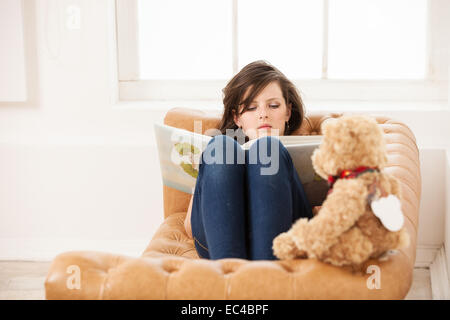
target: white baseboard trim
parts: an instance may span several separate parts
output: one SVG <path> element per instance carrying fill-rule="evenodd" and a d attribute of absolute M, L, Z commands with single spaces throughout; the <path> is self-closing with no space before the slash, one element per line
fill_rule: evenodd
<path fill-rule="evenodd" d="M 433 300 L 450 300 L 450 281 L 447 270 L 445 247 L 443 245 L 438 252 L 435 259 L 430 266 L 430 274 L 431 282 L 432 296 Z"/>
<path fill-rule="evenodd" d="M 150 239 L 94 239 L 66 238 L 0 238 L 0 260 L 9 261 L 51 261 L 59 254 L 68 251 L 97 251 L 109 253 L 125 255 L 133 257 L 139 257 L 144 251 L 150 241 Z"/>
<path fill-rule="evenodd" d="M 417 268 L 429 268 L 432 263 L 435 259 L 438 253 L 442 246 L 443 245 L 418 245 L 416 249 L 416 258 L 414 267 Z"/>

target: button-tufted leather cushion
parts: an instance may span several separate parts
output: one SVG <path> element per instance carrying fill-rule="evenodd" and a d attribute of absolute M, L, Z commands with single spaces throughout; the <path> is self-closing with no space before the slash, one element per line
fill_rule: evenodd
<path fill-rule="evenodd" d="M 406 217 L 405 225 L 412 242 L 407 249 L 393 252 L 381 260 L 372 259 L 366 262 L 362 272 L 354 272 L 347 268 L 339 268 L 313 259 L 277 261 L 253 261 L 238 259 L 207 260 L 198 258 L 192 239 L 187 235 L 184 225 L 190 195 L 165 186 L 163 190 L 164 204 L 164 221 L 140 257 L 131 257 L 103 252 L 81 251 L 61 253 L 53 260 L 45 282 L 46 299 L 403 299 L 410 289 L 416 253 L 416 245 L 421 186 L 419 154 L 414 135 L 408 127 L 401 122 L 382 115 L 372 115 L 384 131 L 387 145 L 388 164 L 385 170 L 399 179 L 402 189 L 402 208 Z M 193 131 L 194 120 L 202 120 L 203 132 L 210 128 L 217 128 L 222 114 L 217 111 L 203 111 L 184 108 L 174 108 L 167 113 L 164 122 L 169 125 Z M 307 113 L 301 128 L 295 133 L 300 135 L 321 134 L 321 126 L 326 120 L 352 113 Z M 74 275 L 66 272 L 71 264 L 80 267 L 80 289 L 69 289 L 67 284 Z M 380 288 L 371 288 L 369 278 L 374 276 L 372 264 L 380 273 Z"/>

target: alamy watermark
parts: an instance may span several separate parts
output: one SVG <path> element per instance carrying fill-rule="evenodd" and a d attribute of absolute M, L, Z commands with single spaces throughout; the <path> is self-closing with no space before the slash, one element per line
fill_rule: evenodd
<path fill-rule="evenodd" d="M 376 265 L 369 265 L 367 268 L 366 273 L 371 275 L 367 280 L 366 282 L 367 288 L 371 290 L 376 289 L 381 289 L 381 274 L 380 267 Z"/>
<path fill-rule="evenodd" d="M 71 290 L 76 289 L 81 289 L 81 271 L 79 266 L 77 265 L 69 265 L 66 270 L 66 273 L 71 274 L 67 279 L 66 282 L 66 287 Z"/>

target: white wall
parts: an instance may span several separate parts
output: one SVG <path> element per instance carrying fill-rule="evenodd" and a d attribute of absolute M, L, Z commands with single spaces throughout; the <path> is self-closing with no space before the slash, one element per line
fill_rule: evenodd
<path fill-rule="evenodd" d="M 26 100 L 25 62 L 24 47 L 22 8 L 21 1 L 13 0 L 2 0 L 0 3 L 0 46 L 1 50 L 0 55 L 0 101 L 22 101 Z"/>
<path fill-rule="evenodd" d="M 137 256 L 144 250 L 163 218 L 162 187 L 152 123 L 162 121 L 167 107 L 182 106 L 198 108 L 220 106 L 220 102 L 180 102 L 153 104 L 146 102 L 116 104 L 117 86 L 113 0 L 38 0 L 25 2 L 25 37 L 31 46 L 26 53 L 30 67 L 26 75 L 34 81 L 27 103 L 0 103 L 0 259 L 31 259 L 50 260 L 58 253 L 68 250 L 100 250 Z M 405 122 L 415 133 L 421 151 L 422 169 L 424 188 L 423 204 L 433 205 L 432 213 L 425 207 L 421 213 L 421 227 L 442 223 L 445 205 L 435 200 L 435 163 L 442 163 L 442 153 L 433 148 L 449 148 L 450 118 L 447 102 L 437 104 L 408 102 L 393 105 L 399 110 L 381 109 L 377 107 L 391 108 L 390 104 L 374 105 L 370 113 L 382 113 Z M 423 245 L 433 245 L 444 241 L 442 233 L 419 229 L 419 242 Z M 353 105 L 307 101 L 307 110 L 312 111 L 320 109 L 344 111 Z M 69 5 L 80 5 L 81 12 L 79 29 L 69 22 L 75 21 L 66 10 Z M 420 110 L 423 106 L 429 107 L 428 111 Z M 438 182 L 438 188 L 445 184 Z"/>
<path fill-rule="evenodd" d="M 35 83 L 37 94 L 25 104 L 0 103 L 0 258 L 36 258 L 51 259 L 57 252 L 75 249 L 97 249 L 134 254 L 141 253 L 162 221 L 162 187 L 158 170 L 159 166 L 152 130 L 152 121 L 162 121 L 164 113 L 141 110 L 128 111 L 113 108 L 116 92 L 116 72 L 113 1 L 62 1 L 25 1 L 26 29 L 28 36 L 35 39 L 35 68 L 38 78 Z M 66 29 L 66 7 L 75 3 L 81 5 L 81 28 L 73 30 Z"/>
<path fill-rule="evenodd" d="M 419 211 L 418 236 L 417 242 L 416 263 L 417 266 L 428 266 L 434 259 L 436 254 L 443 244 L 445 237 L 445 231 L 446 195 L 448 191 L 446 188 L 446 177 L 445 173 L 446 159 L 446 153 L 445 149 L 423 148 L 420 151 L 420 158 L 422 182 L 421 201 Z"/>
<path fill-rule="evenodd" d="M 447 262 L 446 260 L 447 268 L 447 275 L 450 275 L 450 151 L 447 149 L 446 156 L 446 166 L 445 170 L 446 174 L 446 187 L 445 202 L 446 206 L 445 211 L 445 240 L 444 245 L 446 254 Z"/>

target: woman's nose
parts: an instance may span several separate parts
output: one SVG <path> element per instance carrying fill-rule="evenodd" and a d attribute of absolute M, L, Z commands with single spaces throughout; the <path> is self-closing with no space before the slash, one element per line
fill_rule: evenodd
<path fill-rule="evenodd" d="M 260 118 L 266 117 L 267 119 L 267 112 L 265 107 L 261 107 L 263 108 L 260 108 L 260 115 L 259 113 Z"/>

